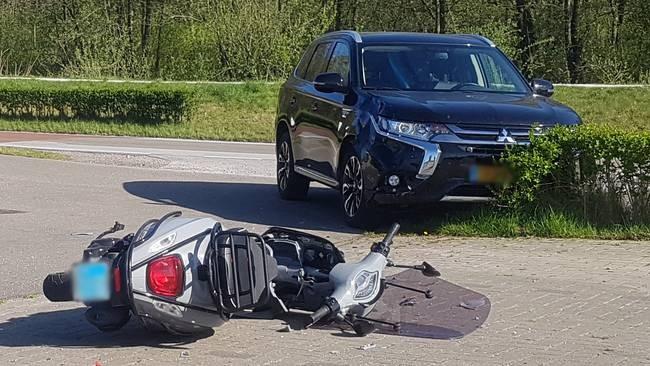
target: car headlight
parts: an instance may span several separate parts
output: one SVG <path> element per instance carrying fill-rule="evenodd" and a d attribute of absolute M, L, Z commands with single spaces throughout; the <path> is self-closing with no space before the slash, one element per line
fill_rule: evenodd
<path fill-rule="evenodd" d="M 424 123 L 400 121 L 389 119 L 381 116 L 378 120 L 378 128 L 384 132 L 404 136 L 421 140 L 427 141 L 436 136 L 441 135 L 447 135 L 453 133 L 444 124 L 434 123 Z"/>
<path fill-rule="evenodd" d="M 355 277 L 354 282 L 354 287 L 355 291 L 354 298 L 356 300 L 365 299 L 369 297 L 374 293 L 379 281 L 378 280 L 379 276 L 378 272 L 374 272 L 362 271 Z"/>

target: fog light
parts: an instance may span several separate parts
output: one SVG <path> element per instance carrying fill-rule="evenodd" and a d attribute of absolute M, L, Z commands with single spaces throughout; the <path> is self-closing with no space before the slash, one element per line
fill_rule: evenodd
<path fill-rule="evenodd" d="M 388 181 L 389 185 L 393 187 L 397 187 L 399 185 L 400 181 L 399 177 L 395 175 L 391 175 L 388 179 Z"/>

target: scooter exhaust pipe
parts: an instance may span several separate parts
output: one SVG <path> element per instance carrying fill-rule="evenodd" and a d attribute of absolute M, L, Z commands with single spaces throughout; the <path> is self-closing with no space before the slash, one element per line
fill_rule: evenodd
<path fill-rule="evenodd" d="M 58 273 L 49 274 L 43 281 L 43 292 L 47 299 L 53 302 L 64 302 L 73 301 L 72 286 L 71 275 L 67 272 L 60 272 Z"/>

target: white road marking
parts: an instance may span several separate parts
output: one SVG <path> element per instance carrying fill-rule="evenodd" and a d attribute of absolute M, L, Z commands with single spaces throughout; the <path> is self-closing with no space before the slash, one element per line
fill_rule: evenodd
<path fill-rule="evenodd" d="M 0 80 L 33 80 L 55 82 L 84 82 L 107 83 L 121 83 L 144 84 L 151 84 L 155 83 L 166 84 L 186 84 L 229 85 L 240 85 L 248 83 L 244 81 L 209 81 L 207 80 L 191 81 L 156 80 L 138 80 L 116 79 L 84 79 L 62 78 L 36 77 L 2 76 Z M 637 88 L 650 87 L 650 84 L 577 84 L 557 83 L 556 86 L 586 88 Z M 275 84 L 278 82 L 265 82 L 254 82 L 252 83 Z"/>
<path fill-rule="evenodd" d="M 129 155 L 162 156 L 191 157 L 226 159 L 254 160 L 259 161 L 266 160 L 275 161 L 275 154 L 248 153 L 234 152 L 214 152 L 217 154 L 210 154 L 210 151 L 200 150 L 164 149 L 158 148 L 114 146 L 100 145 L 96 146 L 75 144 L 47 141 L 23 141 L 19 142 L 0 143 L 0 146 L 18 148 L 25 148 L 39 150 L 96 153 L 103 153 Z"/>

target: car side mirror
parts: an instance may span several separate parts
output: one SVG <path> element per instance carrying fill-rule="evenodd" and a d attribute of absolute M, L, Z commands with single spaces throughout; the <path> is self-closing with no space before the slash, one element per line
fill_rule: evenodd
<path fill-rule="evenodd" d="M 533 90 L 534 94 L 541 95 L 541 96 L 550 97 L 552 96 L 554 92 L 554 88 L 553 84 L 549 81 L 542 79 L 533 79 L 531 82 L 531 86 Z"/>
<path fill-rule="evenodd" d="M 328 93 L 336 92 L 343 93 L 347 93 L 348 89 L 344 84 L 343 78 L 340 74 L 336 73 L 323 73 L 316 76 L 314 80 L 314 85 L 316 89 L 321 92 Z"/>

